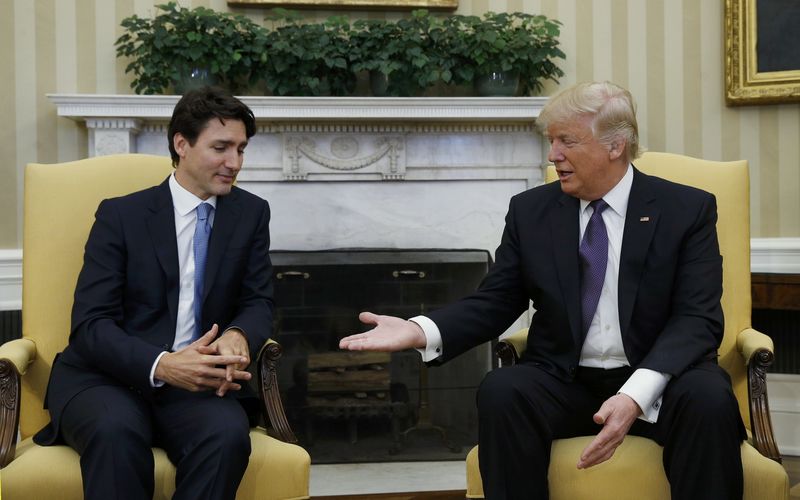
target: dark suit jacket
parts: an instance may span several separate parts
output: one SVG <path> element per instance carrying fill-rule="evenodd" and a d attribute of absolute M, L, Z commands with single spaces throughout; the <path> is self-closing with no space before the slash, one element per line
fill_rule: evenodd
<path fill-rule="evenodd" d="M 171 349 L 175 337 L 179 286 L 179 270 L 173 205 L 169 187 L 167 180 L 158 186 L 118 198 L 105 200 L 100 204 L 85 248 L 84 263 L 76 287 L 69 344 L 54 363 L 47 392 L 46 405 L 51 413 L 51 423 L 36 435 L 39 444 L 50 444 L 57 438 L 60 413 L 73 396 L 88 387 L 113 384 L 124 386 L 149 397 L 153 391 L 149 378 L 152 365 L 161 352 Z M 221 332 L 231 325 L 241 328 L 247 336 L 252 358 L 271 334 L 273 307 L 268 225 L 270 216 L 269 205 L 265 200 L 235 187 L 229 195 L 218 197 L 207 257 L 201 331 L 205 332 L 218 322 Z"/>
<path fill-rule="evenodd" d="M 677 376 L 691 366 L 705 359 L 714 359 L 723 335 L 723 316 L 720 303 L 722 291 L 722 264 L 716 230 L 716 200 L 710 193 L 643 174 L 635 169 L 627 211 L 621 251 L 618 287 L 620 325 L 625 352 L 632 368 L 647 368 Z M 476 293 L 429 315 L 441 330 L 443 342 L 443 362 L 478 344 L 494 338 L 507 329 L 532 302 L 535 309 L 523 361 L 536 363 L 564 380 L 571 380 L 578 364 L 585 333 L 581 331 L 579 267 L 579 200 L 562 193 L 559 183 L 555 182 L 528 190 L 512 198 L 501 243 L 496 252 L 496 261 Z"/>

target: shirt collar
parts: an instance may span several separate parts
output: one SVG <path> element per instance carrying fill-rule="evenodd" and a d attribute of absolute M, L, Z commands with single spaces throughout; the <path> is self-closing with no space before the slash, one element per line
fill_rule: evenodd
<path fill-rule="evenodd" d="M 175 174 L 173 172 L 168 180 L 174 208 L 180 216 L 185 216 L 196 209 L 198 205 L 205 202 L 216 208 L 217 195 L 214 195 L 205 200 L 201 199 L 181 186 L 175 178 Z"/>
<path fill-rule="evenodd" d="M 629 163 L 626 173 L 620 181 L 608 192 L 601 198 L 619 215 L 624 217 L 626 212 L 633 180 L 633 166 Z M 580 199 L 580 209 L 582 214 L 590 203 L 592 201 Z"/>

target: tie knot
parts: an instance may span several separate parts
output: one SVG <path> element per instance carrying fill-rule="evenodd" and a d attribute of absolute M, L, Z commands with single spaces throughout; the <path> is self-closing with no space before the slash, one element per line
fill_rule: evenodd
<path fill-rule="evenodd" d="M 201 203 L 196 207 L 197 213 L 197 219 L 201 221 L 207 220 L 211 211 L 213 207 L 207 203 Z"/>
<path fill-rule="evenodd" d="M 605 209 L 609 207 L 609 206 L 602 198 L 593 201 L 588 204 L 593 208 L 594 212 L 595 213 L 602 214 L 602 213 Z"/>

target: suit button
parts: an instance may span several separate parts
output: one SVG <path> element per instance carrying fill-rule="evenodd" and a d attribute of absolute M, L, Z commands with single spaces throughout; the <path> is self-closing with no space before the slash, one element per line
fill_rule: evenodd
<path fill-rule="evenodd" d="M 168 344 L 164 344 L 161 346 L 163 350 L 168 351 L 169 351 L 170 346 Z"/>
<path fill-rule="evenodd" d="M 568 371 L 571 376 L 574 376 L 576 371 L 576 367 L 573 365 L 572 365 L 568 367 Z"/>

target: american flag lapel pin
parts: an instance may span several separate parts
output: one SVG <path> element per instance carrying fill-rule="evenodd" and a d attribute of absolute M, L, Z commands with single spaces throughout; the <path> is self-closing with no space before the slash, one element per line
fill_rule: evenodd
<path fill-rule="evenodd" d="M 650 217 L 648 216 L 644 216 L 639 218 L 640 222 L 648 222 L 650 221 Z"/>

